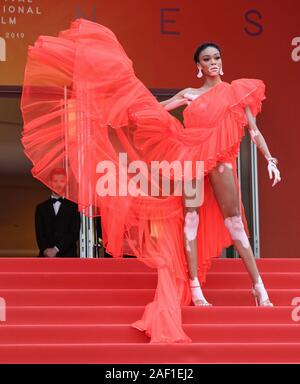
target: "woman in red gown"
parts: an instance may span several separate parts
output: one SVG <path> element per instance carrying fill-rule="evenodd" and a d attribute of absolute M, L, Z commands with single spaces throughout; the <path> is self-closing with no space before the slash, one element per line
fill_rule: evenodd
<path fill-rule="evenodd" d="M 129 253 L 158 271 L 158 279 L 154 300 L 146 306 L 143 317 L 131 325 L 151 337 L 150 343 L 187 343 L 192 342 L 182 328 L 181 307 L 190 303 L 192 297 L 196 305 L 205 303 L 200 287 L 191 287 L 198 272 L 202 284 L 213 257 L 219 256 L 223 248 L 234 243 L 241 252 L 252 277 L 256 280 L 253 257 L 241 225 L 240 214 L 244 218 L 243 211 L 238 211 L 235 161 L 244 132 L 244 127 L 250 119 L 254 138 L 260 138 L 254 119 L 264 98 L 264 86 L 261 81 L 242 79 L 231 83 L 221 82 L 217 71 L 211 65 L 216 63 L 219 69 L 221 62 L 208 46 L 209 63 L 200 56 L 200 63 L 206 76 L 204 87 L 197 90 L 187 89 L 161 105 L 135 75 L 132 64 L 112 31 L 101 25 L 84 19 L 76 19 L 68 29 L 60 32 L 58 37 L 40 36 L 33 46 L 29 46 L 27 63 L 25 68 L 21 106 L 24 124 L 22 139 L 25 153 L 33 162 L 32 175 L 49 187 L 49 176 L 54 168 L 64 168 L 67 175 L 66 197 L 78 203 L 80 211 L 91 217 L 101 216 L 104 244 L 108 253 L 117 258 Z M 204 194 L 204 202 L 195 213 L 183 209 L 182 198 L 173 191 L 164 196 L 160 181 L 151 179 L 152 161 L 165 161 L 169 162 L 202 161 L 204 166 Z M 184 102 L 191 104 L 184 110 L 186 128 L 165 109 Z M 278 172 L 274 160 L 268 155 L 270 172 Z M 157 188 L 154 196 L 149 193 L 149 187 Z M 220 209 L 218 203 L 226 203 L 226 210 Z M 194 169 L 188 178 L 193 180 L 196 176 Z M 166 178 L 174 181 L 176 177 L 172 173 Z M 266 303 L 265 298 L 261 296 L 260 304 Z M 200 215 L 200 226 L 196 225 Z M 199 95 L 195 101 L 190 100 Z"/>
<path fill-rule="evenodd" d="M 205 80 L 203 85 L 200 89 L 186 88 L 162 104 L 168 111 L 184 104 L 190 105 L 184 112 L 184 124 L 186 128 L 206 129 L 210 127 L 212 134 L 203 147 L 216 146 L 224 139 L 223 148 L 221 144 L 219 149 L 227 148 L 227 151 L 219 155 L 217 165 L 208 172 L 205 199 L 209 199 L 212 191 L 219 207 L 209 206 L 208 215 L 215 215 L 214 209 L 220 209 L 230 238 L 242 259 L 253 283 L 253 292 L 258 306 L 272 306 L 260 276 L 248 238 L 248 230 L 243 227 L 247 225 L 239 193 L 239 187 L 236 176 L 236 165 L 237 147 L 232 148 L 227 142 L 235 129 L 234 135 L 239 133 L 239 127 L 247 125 L 252 139 L 267 160 L 270 178 L 274 177 L 273 186 L 281 180 L 276 159 L 272 157 L 264 139 L 256 124 L 255 117 L 261 109 L 261 101 L 265 98 L 264 93 L 265 86 L 261 80 L 251 79 L 241 79 L 233 81 L 231 85 L 222 81 L 220 76 L 223 75 L 221 53 L 220 47 L 213 43 L 205 43 L 196 50 L 194 59 L 199 71 L 197 76 L 201 78 L 204 74 Z M 197 249 L 201 247 L 203 236 L 213 236 L 214 232 L 205 231 L 204 225 L 197 237 L 199 222 L 199 207 L 188 208 L 185 203 L 184 224 L 185 248 L 188 261 L 192 299 L 195 305 L 210 305 L 204 297 L 198 279 L 198 254 Z M 210 264 L 211 254 L 207 259 L 201 255 L 200 262 Z M 202 224 L 203 206 L 200 210 L 200 227 Z M 220 249 L 216 249 L 215 255 L 220 253 Z M 202 272 L 201 284 L 205 277 Z"/>

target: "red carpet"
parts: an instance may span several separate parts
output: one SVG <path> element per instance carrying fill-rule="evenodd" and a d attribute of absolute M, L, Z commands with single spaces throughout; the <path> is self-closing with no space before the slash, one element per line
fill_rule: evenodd
<path fill-rule="evenodd" d="M 297 312 L 292 305 L 292 299 L 298 296 L 300 305 L 300 259 L 260 259 L 258 263 L 265 284 L 275 308 L 256 308 L 251 292 L 251 282 L 239 259 L 216 259 L 208 275 L 204 289 L 207 299 L 215 305 L 208 308 L 184 307 L 183 312 L 184 329 L 193 340 L 191 345 L 149 345 L 147 337 L 128 325 L 141 316 L 145 304 L 152 300 L 156 283 L 156 274 L 135 259 L 66 259 L 0 258 L 0 295 L 6 302 L 6 322 L 0 322 L 0 363 L 300 363 L 300 321 L 292 321 L 293 308 L 300 318 L 300 307 Z"/>

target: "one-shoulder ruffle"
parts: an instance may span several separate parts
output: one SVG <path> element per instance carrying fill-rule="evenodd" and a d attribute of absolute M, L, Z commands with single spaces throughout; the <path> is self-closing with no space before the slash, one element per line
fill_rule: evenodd
<path fill-rule="evenodd" d="M 259 112 L 260 113 L 262 109 L 262 101 L 266 99 L 265 90 L 265 85 L 263 81 L 259 79 L 249 79 L 243 78 L 232 81 L 231 85 L 232 87 L 232 99 L 231 103 L 230 108 L 237 116 L 236 117 L 241 124 L 246 125 L 247 121 L 245 114 L 245 107 L 249 106 L 252 113 L 255 118 Z"/>

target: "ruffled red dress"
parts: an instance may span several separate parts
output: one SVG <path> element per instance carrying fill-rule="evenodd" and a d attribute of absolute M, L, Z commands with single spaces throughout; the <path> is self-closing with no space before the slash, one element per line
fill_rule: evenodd
<path fill-rule="evenodd" d="M 132 64 L 112 31 L 101 25 L 84 19 L 76 19 L 68 29 L 60 32 L 58 37 L 40 36 L 33 46 L 29 46 L 23 84 L 21 107 L 24 123 L 22 138 L 25 153 L 33 163 L 32 175 L 51 188 L 50 176 L 53 169 L 64 167 L 67 177 L 66 197 L 79 205 L 79 210 L 89 216 L 102 216 L 103 240 L 107 252 L 116 258 L 130 253 L 149 266 L 157 269 L 158 281 L 154 299 L 146 307 L 142 318 L 131 325 L 149 335 L 151 343 L 188 343 L 192 341 L 182 328 L 181 307 L 190 304 L 191 296 L 188 281 L 188 269 L 184 251 L 182 198 L 173 193 L 165 197 L 161 192 L 161 185 L 157 183 L 158 194 L 154 196 L 144 193 L 123 193 L 131 182 L 136 187 L 136 175 L 130 172 L 124 177 L 125 162 L 120 162 L 120 154 L 126 154 L 126 161 L 141 169 L 140 178 L 145 193 L 150 168 L 144 166 L 154 160 L 181 161 L 203 161 L 205 176 L 221 161 L 231 162 L 234 166 L 246 123 L 245 106 L 249 105 L 254 116 L 260 111 L 265 89 L 263 81 L 254 79 L 239 79 L 231 83 L 221 82 L 191 103 L 184 111 L 184 125 L 165 110 L 135 75 Z M 207 177 L 204 177 L 204 202 L 200 209 L 200 225 L 198 230 L 199 276 L 203 283 L 213 257 L 219 257 L 223 248 L 232 244 L 230 237 Z M 99 193 L 107 185 L 119 192 L 114 196 Z M 100 182 L 105 175 L 107 183 Z"/>

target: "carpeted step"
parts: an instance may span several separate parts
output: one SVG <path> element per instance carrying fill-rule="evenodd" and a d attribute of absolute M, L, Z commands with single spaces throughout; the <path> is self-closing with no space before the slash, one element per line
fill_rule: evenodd
<path fill-rule="evenodd" d="M 210 307 L 187 306 L 182 308 L 183 327 L 192 340 L 193 344 L 151 344 L 145 334 L 129 326 L 142 316 L 146 304 L 153 300 L 157 277 L 156 271 L 134 258 L 119 259 L 39 258 L 0 258 L 0 290 L 1 304 L 6 303 L 6 321 L 0 322 L 0 363 L 99 363 L 103 364 L 150 363 L 300 363 L 300 259 L 258 259 L 257 263 L 271 300 L 276 307 L 256 307 L 251 290 L 251 282 L 241 259 L 214 259 L 203 290 L 206 297 L 214 306 Z"/>
<path fill-rule="evenodd" d="M 157 274 L 148 272 L 135 273 L 129 272 L 118 272 L 113 274 L 109 272 L 16 272 L 0 272 L 0 289 L 15 288 L 33 289 L 36 288 L 60 289 L 64 288 L 85 289 L 122 289 L 120 288 L 133 289 L 155 289 L 157 282 Z M 251 280 L 247 273 L 233 272 L 213 272 L 207 274 L 207 280 L 203 287 L 207 289 L 214 288 L 212 289 L 251 288 Z M 266 288 L 273 288 L 282 289 L 286 288 L 293 289 L 300 288 L 300 272 L 281 273 L 271 272 L 266 272 L 261 274 Z"/>
<path fill-rule="evenodd" d="M 99 306 L 103 305 L 108 306 L 122 305 L 126 306 L 131 305 L 135 306 L 144 305 L 153 300 L 155 289 L 0 289 L 0 297 L 4 298 L 7 305 L 11 306 L 54 305 L 78 305 L 87 306 L 94 305 Z M 255 301 L 250 289 L 204 289 L 203 291 L 208 301 L 214 305 L 223 306 L 250 306 L 255 305 Z M 277 306 L 287 306 L 292 305 L 292 300 L 299 296 L 299 289 L 269 289 L 268 292 L 273 304 Z"/>
<path fill-rule="evenodd" d="M 55 344 L 0 344 L 0 363 L 7 363 L 24 364 L 29 363 L 40 364 L 44 363 L 59 364 L 135 364 L 141 364 L 145 363 L 152 364 L 193 364 L 197 363 L 218 364 L 232 363 L 245 364 L 251 363 L 256 364 L 300 363 L 300 342 L 296 343 L 210 343 L 174 344 L 167 345 L 157 344 L 128 343 L 122 344 L 63 344 L 59 345 Z"/>
<path fill-rule="evenodd" d="M 0 328 L 0 344 L 13 344 L 17 343 L 24 344 L 75 344 L 80 343 L 84 344 L 91 343 L 147 343 L 149 340 L 145 334 L 131 327 L 127 324 L 107 324 L 103 325 L 89 324 L 39 325 L 36 324 L 32 325 L 2 325 Z M 263 342 L 276 343 L 285 342 L 294 343 L 299 341 L 300 325 L 296 323 L 294 325 L 288 324 L 220 324 L 185 324 L 183 328 L 188 335 L 192 338 L 193 342 L 210 343 L 223 342 L 230 343 L 252 343 Z"/>
<path fill-rule="evenodd" d="M 7 307 L 7 315 L 6 324 L 109 324 L 132 323 L 141 317 L 144 311 L 144 306 L 38 306 L 19 306 L 15 307 Z M 296 312 L 300 315 L 300 310 L 297 312 L 294 306 L 271 307 L 237 306 L 219 306 L 205 307 L 185 306 L 182 310 L 183 323 L 188 324 L 198 323 L 217 324 L 241 324 L 250 322 L 253 324 L 295 324 L 291 314 Z"/>
<path fill-rule="evenodd" d="M 141 261 L 134 258 L 122 258 L 118 259 L 112 258 L 37 258 L 39 257 L 25 258 L 12 257 L 6 258 L 0 257 L 0 272 L 28 272 L 43 271 L 48 272 L 52 271 L 63 272 L 122 272 L 143 272 L 154 271 L 154 269 L 148 267 Z M 257 259 L 257 265 L 261 272 L 300 272 L 300 258 L 285 258 L 271 259 Z M 234 259 L 217 258 L 212 261 L 210 272 L 245 272 L 244 264 L 240 258 Z"/>

